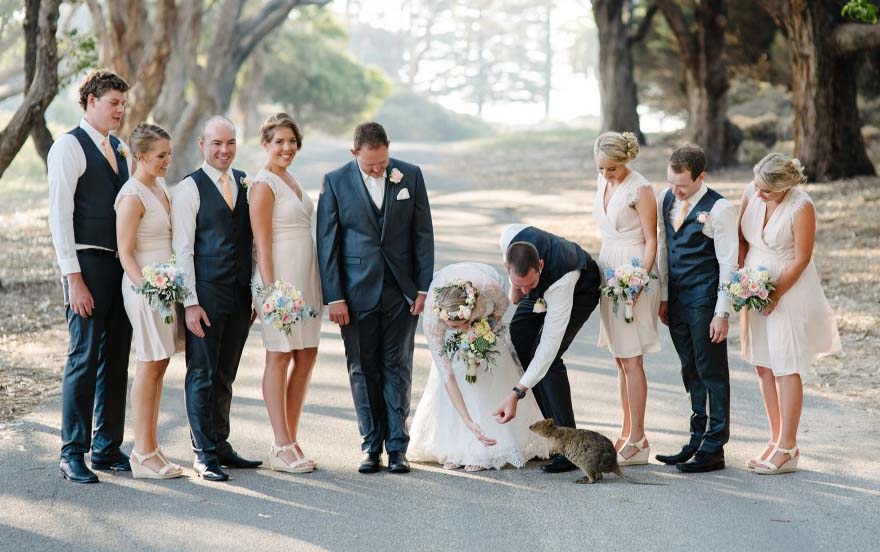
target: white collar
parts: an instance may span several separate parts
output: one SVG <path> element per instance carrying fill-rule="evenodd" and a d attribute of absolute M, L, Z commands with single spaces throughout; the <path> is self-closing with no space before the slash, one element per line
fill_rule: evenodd
<path fill-rule="evenodd" d="M 218 184 L 222 173 L 218 170 L 206 162 L 204 162 L 201 168 L 215 184 Z M 234 183 L 235 181 L 232 174 L 231 175 L 231 170 L 226 172 L 230 183 Z"/>
<path fill-rule="evenodd" d="M 369 175 L 358 166 L 358 168 L 361 174 L 364 183 L 367 183 L 369 178 L 374 178 L 370 175 Z M 386 171 L 383 171 L 383 172 L 379 180 L 379 182 L 384 183 L 384 182 L 386 178 Z"/>
<path fill-rule="evenodd" d="M 87 122 L 85 118 L 83 118 L 78 126 L 84 130 L 97 146 L 99 150 L 103 151 L 102 146 L 103 140 L 109 137 L 104 135 Z"/>

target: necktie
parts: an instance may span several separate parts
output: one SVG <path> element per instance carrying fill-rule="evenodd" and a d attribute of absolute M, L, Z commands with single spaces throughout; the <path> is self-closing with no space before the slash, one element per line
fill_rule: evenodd
<path fill-rule="evenodd" d="M 683 200 L 680 206 L 680 210 L 674 222 L 673 226 L 676 232 L 677 232 L 682 225 L 688 213 L 690 206 L 689 202 L 687 200 Z"/>
<path fill-rule="evenodd" d="M 222 194 L 224 199 L 231 210 L 234 209 L 234 204 L 233 197 L 228 175 L 224 173 L 220 175 L 220 179 L 222 186 Z"/>
<path fill-rule="evenodd" d="M 110 146 L 109 140 L 106 136 L 102 142 L 103 153 L 105 157 L 111 166 L 114 172 L 118 174 L 118 167 L 116 157 Z"/>

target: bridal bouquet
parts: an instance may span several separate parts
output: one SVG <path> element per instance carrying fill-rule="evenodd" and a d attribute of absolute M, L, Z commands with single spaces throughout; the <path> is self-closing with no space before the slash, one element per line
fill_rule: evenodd
<path fill-rule="evenodd" d="M 640 259 L 633 257 L 630 264 L 621 265 L 615 269 L 609 268 L 605 269 L 606 284 L 600 287 L 600 294 L 611 299 L 613 306 L 613 312 L 617 315 L 619 303 L 625 303 L 625 323 L 632 323 L 634 319 L 633 309 L 635 297 L 643 290 L 647 289 L 651 279 L 657 279 L 656 275 L 650 273 L 640 266 Z"/>
<path fill-rule="evenodd" d="M 745 267 L 734 272 L 729 282 L 722 283 L 721 288 L 730 299 L 734 310 L 738 312 L 742 309 L 761 311 L 772 301 L 769 297 L 770 292 L 775 290 L 776 286 L 770 279 L 770 273 L 765 267 L 760 266 L 755 269 Z"/>
<path fill-rule="evenodd" d="M 263 321 L 278 330 L 290 335 L 295 324 L 305 318 L 318 316 L 315 308 L 305 304 L 302 293 L 292 284 L 278 280 L 272 284 L 264 285 L 255 285 L 255 292 L 262 302 L 261 308 Z"/>
<path fill-rule="evenodd" d="M 505 330 L 505 326 L 490 318 L 483 318 L 471 325 L 468 329 L 447 331 L 446 337 L 443 348 L 445 353 L 450 360 L 460 359 L 467 364 L 465 380 L 470 383 L 475 383 L 477 378 L 477 368 L 481 363 L 484 367 L 485 371 L 489 372 L 494 360 L 494 356 L 499 353 L 495 346 L 501 333 Z"/>
<path fill-rule="evenodd" d="M 176 261 L 173 256 L 167 263 L 156 263 L 144 266 L 142 270 L 142 282 L 140 286 L 131 286 L 134 291 L 146 297 L 152 310 L 160 312 L 165 324 L 173 323 L 173 308 L 176 303 L 181 303 L 193 293 L 184 286 L 186 272 L 176 265 Z"/>

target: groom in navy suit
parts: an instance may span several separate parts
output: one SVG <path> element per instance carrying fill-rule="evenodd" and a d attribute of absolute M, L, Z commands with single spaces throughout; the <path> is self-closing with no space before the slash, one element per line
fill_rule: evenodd
<path fill-rule="evenodd" d="M 383 127 L 376 122 L 362 123 L 355 129 L 352 161 L 325 176 L 317 208 L 317 247 L 324 302 L 329 305 L 330 320 L 340 325 L 346 356 L 351 388 L 362 440 L 363 457 L 359 467 L 361 474 L 382 470 L 381 453 L 385 447 L 391 473 L 406 473 L 410 469 L 405 455 L 409 440 L 406 423 L 410 407 L 412 360 L 416 327 L 433 274 L 434 256 L 433 226 L 425 184 L 420 167 L 388 157 L 389 141 Z"/>

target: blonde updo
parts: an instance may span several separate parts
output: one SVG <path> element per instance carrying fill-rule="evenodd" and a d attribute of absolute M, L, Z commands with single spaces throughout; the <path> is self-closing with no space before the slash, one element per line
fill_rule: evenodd
<path fill-rule="evenodd" d="M 438 289 L 436 294 L 435 303 L 440 310 L 444 310 L 448 312 L 458 312 L 460 307 L 465 306 L 468 299 L 466 290 L 457 286 L 449 286 Z"/>
<path fill-rule="evenodd" d="M 635 134 L 631 132 L 626 132 L 620 133 L 611 131 L 602 134 L 594 141 L 594 156 L 601 154 L 607 159 L 613 163 L 623 164 L 635 159 L 639 152 L 639 147 L 638 140 Z"/>
<path fill-rule="evenodd" d="M 772 192 L 784 192 L 795 186 L 805 183 L 807 179 L 801 162 L 797 159 L 781 153 L 770 153 L 757 163 L 754 167 L 755 179 L 763 183 L 765 190 Z"/>
<path fill-rule="evenodd" d="M 129 145 L 133 154 L 146 154 L 151 150 L 154 144 L 160 140 L 171 140 L 170 134 L 163 128 L 157 125 L 148 123 L 141 123 L 134 128 L 129 138 Z"/>
<path fill-rule="evenodd" d="M 298 126 L 293 117 L 284 112 L 280 112 L 269 117 L 264 121 L 260 128 L 261 143 L 266 144 L 272 140 L 277 129 L 282 128 L 288 128 L 293 132 L 297 145 L 297 149 L 301 149 L 302 145 L 302 134 Z"/>

